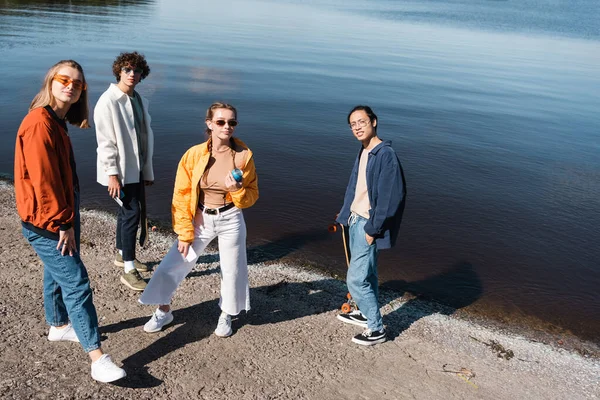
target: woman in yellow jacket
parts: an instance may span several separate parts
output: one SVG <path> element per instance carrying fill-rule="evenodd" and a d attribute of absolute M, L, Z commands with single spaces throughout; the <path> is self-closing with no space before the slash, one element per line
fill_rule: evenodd
<path fill-rule="evenodd" d="M 170 303 L 175 290 L 195 265 L 199 256 L 214 238 L 218 238 L 221 273 L 221 289 L 220 306 L 222 311 L 215 332 L 216 336 L 225 337 L 232 335 L 231 316 L 250 309 L 246 243 L 246 226 L 241 209 L 252 206 L 258 198 L 258 187 L 254 161 L 250 149 L 240 140 L 233 137 L 237 119 L 237 111 L 233 106 L 223 103 L 213 103 L 206 112 L 206 120 L 208 140 L 189 149 L 182 158 L 178 167 L 172 204 L 172 221 L 178 239 L 155 271 L 139 301 L 144 304 L 160 305 L 143 328 L 147 332 L 158 332 L 173 320 Z"/>

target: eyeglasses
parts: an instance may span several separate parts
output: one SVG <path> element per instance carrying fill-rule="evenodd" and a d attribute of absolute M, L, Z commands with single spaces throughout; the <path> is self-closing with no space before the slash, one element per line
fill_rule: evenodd
<path fill-rule="evenodd" d="M 79 80 L 75 80 L 68 76 L 56 74 L 53 78 L 53 80 L 58 82 L 64 86 L 66 87 L 72 84 L 74 89 L 79 90 L 85 90 L 87 87 L 86 83 L 83 82 Z"/>
<path fill-rule="evenodd" d="M 127 75 L 129 75 L 133 70 L 134 74 L 141 74 L 143 71 L 143 69 L 139 68 L 122 67 L 121 70 L 123 72 Z"/>
<path fill-rule="evenodd" d="M 223 126 L 227 123 L 230 127 L 234 127 L 237 126 L 238 122 L 239 121 L 235 120 L 231 119 L 233 120 L 218 120 L 212 121 L 219 126 Z"/>
<path fill-rule="evenodd" d="M 355 122 L 351 122 L 350 127 L 353 131 L 354 130 L 360 127 L 361 128 L 365 127 L 366 126 L 370 123 L 370 120 L 364 121 L 366 120 L 359 120 Z"/>

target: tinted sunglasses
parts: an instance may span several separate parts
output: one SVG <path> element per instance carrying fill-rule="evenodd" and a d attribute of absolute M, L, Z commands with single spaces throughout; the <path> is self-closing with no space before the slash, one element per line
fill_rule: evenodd
<path fill-rule="evenodd" d="M 216 120 L 213 122 L 219 126 L 223 126 L 227 123 L 230 127 L 234 127 L 237 126 L 238 122 L 235 120 Z"/>
<path fill-rule="evenodd" d="M 134 74 L 141 74 L 143 71 L 143 69 L 139 68 L 122 67 L 121 70 L 123 72 L 127 74 L 127 75 L 131 73 L 133 70 Z"/>
<path fill-rule="evenodd" d="M 81 90 L 85 90 L 87 87 L 86 83 L 83 82 L 79 80 L 76 80 L 72 79 L 68 76 L 58 74 L 53 77 L 53 80 L 58 82 L 64 86 L 66 87 L 70 84 L 72 84 L 74 89 Z"/>

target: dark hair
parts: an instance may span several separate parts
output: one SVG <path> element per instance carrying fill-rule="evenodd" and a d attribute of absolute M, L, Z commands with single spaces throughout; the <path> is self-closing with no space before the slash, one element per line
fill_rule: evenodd
<path fill-rule="evenodd" d="M 373 124 L 374 121 L 378 121 L 378 117 L 377 116 L 369 106 L 363 105 L 357 105 L 349 112 L 347 118 L 347 122 L 350 123 L 350 118 L 353 113 L 357 111 L 365 111 L 365 112 L 369 118 L 374 127 L 374 128 L 376 132 L 377 128 L 378 122 L 377 124 Z"/>
<path fill-rule="evenodd" d="M 122 52 L 115 60 L 112 67 L 114 76 L 115 76 L 118 83 L 120 80 L 121 68 L 129 66 L 140 68 L 143 70 L 141 75 L 140 82 L 148 76 L 150 72 L 150 69 L 144 56 L 144 55 L 137 52 L 128 53 Z"/>

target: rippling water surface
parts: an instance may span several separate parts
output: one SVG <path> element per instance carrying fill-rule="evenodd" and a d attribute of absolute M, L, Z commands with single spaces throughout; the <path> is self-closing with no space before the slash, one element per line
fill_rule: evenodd
<path fill-rule="evenodd" d="M 256 155 L 261 197 L 256 206 L 246 211 L 251 255 L 259 260 L 302 259 L 341 275 L 346 271 L 339 237 L 327 233 L 327 226 L 337 213 L 358 146 L 345 122 L 347 111 L 358 102 L 372 105 L 380 118 L 380 137 L 392 140 L 405 168 L 409 194 L 399 247 L 381 254 L 380 278 L 389 285 L 429 295 L 455 306 L 546 322 L 594 339 L 600 338 L 599 260 L 600 190 L 600 13 L 596 0 L 510 1 L 457 0 L 391 1 L 234 1 L 224 5 L 211 2 L 157 0 L 153 1 L 0 1 L 0 141 L 0 172 L 11 173 L 15 133 L 48 67 L 60 59 L 73 58 L 83 64 L 90 87 L 91 106 L 112 80 L 111 63 L 120 51 L 139 50 L 145 54 L 153 71 L 138 90 L 150 99 L 156 142 L 156 185 L 149 190 L 151 219 L 170 221 L 170 200 L 177 161 L 188 147 L 203 140 L 203 114 L 208 105 L 219 98 L 238 106 L 240 125 L 236 133 L 251 146 Z M 95 183 L 95 138 L 93 130 L 72 130 L 85 207 L 115 210 L 102 188 Z"/>

